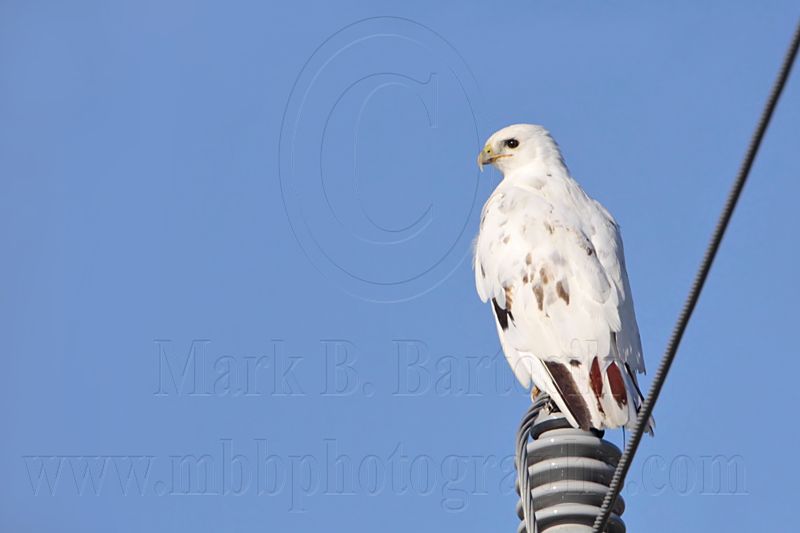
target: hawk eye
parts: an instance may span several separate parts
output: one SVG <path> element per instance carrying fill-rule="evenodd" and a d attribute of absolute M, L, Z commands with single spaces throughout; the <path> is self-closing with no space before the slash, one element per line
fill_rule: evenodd
<path fill-rule="evenodd" d="M 512 138 L 504 141 L 505 146 L 510 147 L 508 148 L 514 149 L 518 147 L 520 142 L 516 139 Z"/>

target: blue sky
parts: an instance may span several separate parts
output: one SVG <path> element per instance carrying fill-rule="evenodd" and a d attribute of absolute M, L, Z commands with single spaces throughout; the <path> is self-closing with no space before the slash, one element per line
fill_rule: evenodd
<path fill-rule="evenodd" d="M 552 130 L 574 175 L 621 223 L 647 365 L 655 368 L 800 13 L 794 2 L 554 3 L 507 4 L 406 2 L 269 4 L 252 2 L 5 2 L 0 5 L 0 220 L 3 356 L 0 525 L 4 531 L 308 531 L 329 528 L 363 531 L 515 530 L 511 459 L 517 423 L 528 401 L 505 367 L 489 311 L 476 297 L 468 258 L 480 207 L 500 178 L 495 170 L 479 174 L 474 160 L 486 136 L 512 122 L 536 122 Z M 793 520 L 798 491 L 787 465 L 800 436 L 790 414 L 798 399 L 796 246 L 800 85 L 796 71 L 786 90 L 656 410 L 657 437 L 644 440 L 628 481 L 625 519 L 630 531 L 780 530 Z"/>

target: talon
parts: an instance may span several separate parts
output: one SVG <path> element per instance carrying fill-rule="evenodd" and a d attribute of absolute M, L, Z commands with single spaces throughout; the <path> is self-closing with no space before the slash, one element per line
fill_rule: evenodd
<path fill-rule="evenodd" d="M 541 392 L 539 388 L 535 385 L 531 390 L 530 395 L 532 403 L 533 402 L 535 402 L 537 397 L 538 397 Z"/>

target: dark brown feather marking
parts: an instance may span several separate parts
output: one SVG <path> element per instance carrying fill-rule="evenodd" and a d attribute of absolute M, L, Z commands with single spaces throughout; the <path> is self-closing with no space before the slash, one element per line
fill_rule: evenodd
<path fill-rule="evenodd" d="M 504 331 L 508 329 L 508 322 L 510 318 L 513 322 L 513 316 L 510 312 L 505 309 L 501 308 L 498 304 L 495 298 L 493 298 L 492 301 L 494 311 L 502 330 Z"/>
<path fill-rule="evenodd" d="M 532 289 L 537 301 L 538 306 L 539 310 L 543 310 L 543 301 L 544 297 L 543 290 L 541 285 L 537 283 L 537 284 L 533 285 Z"/>
<path fill-rule="evenodd" d="M 540 271 L 540 275 L 543 283 L 545 284 L 549 283 L 549 277 L 547 272 L 545 268 L 541 268 Z"/>
<path fill-rule="evenodd" d="M 595 356 L 592 361 L 590 372 L 591 386 L 593 391 L 598 398 L 602 395 L 603 383 L 598 360 Z"/>
<path fill-rule="evenodd" d="M 556 291 L 558 296 L 568 305 L 570 300 L 569 293 L 565 288 L 561 280 L 556 285 Z"/>
<path fill-rule="evenodd" d="M 612 362 L 607 370 L 607 374 L 612 394 L 617 404 L 621 407 L 627 404 L 627 394 L 623 378 L 619 369 L 616 363 Z"/>
<path fill-rule="evenodd" d="M 513 288 L 509 286 L 504 288 L 505 296 L 505 307 L 508 311 L 510 313 L 513 306 Z"/>
<path fill-rule="evenodd" d="M 597 357 L 594 357 L 590 369 L 590 384 L 597 401 L 597 407 L 602 414 L 604 411 L 600 400 L 602 395 L 603 386 L 603 382 L 598 360 Z"/>
<path fill-rule="evenodd" d="M 574 380 L 571 374 L 565 365 L 557 362 L 545 361 L 545 364 L 555 383 L 567 407 L 580 428 L 588 431 L 591 427 L 591 416 L 584 397 L 580 393 Z"/>

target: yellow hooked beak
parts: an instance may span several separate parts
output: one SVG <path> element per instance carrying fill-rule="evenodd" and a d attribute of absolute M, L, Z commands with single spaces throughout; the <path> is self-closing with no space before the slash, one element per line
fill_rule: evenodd
<path fill-rule="evenodd" d="M 492 164 L 499 159 L 507 157 L 511 157 L 512 154 L 495 153 L 492 148 L 490 144 L 486 144 L 483 149 L 479 154 L 477 159 L 478 165 L 481 171 L 483 171 L 483 166 L 487 164 Z"/>

